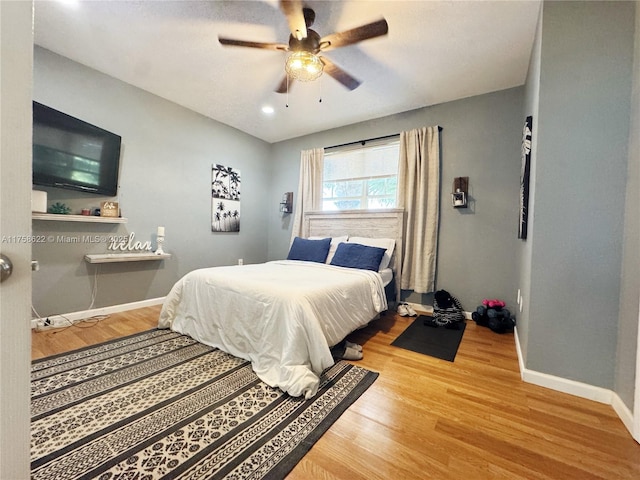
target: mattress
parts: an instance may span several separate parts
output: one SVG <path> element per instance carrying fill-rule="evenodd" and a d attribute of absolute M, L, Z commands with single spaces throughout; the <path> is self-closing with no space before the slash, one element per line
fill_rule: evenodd
<path fill-rule="evenodd" d="M 390 268 L 386 268 L 381 270 L 378 272 L 380 274 L 383 284 L 385 287 L 390 283 L 393 278 L 393 270 Z"/>
<path fill-rule="evenodd" d="M 376 272 L 309 262 L 284 260 L 252 265 L 220 267 L 194 270 L 177 282 L 165 300 L 159 319 L 159 327 L 171 329 L 251 362 L 258 377 L 269 385 L 280 388 L 293 396 L 303 395 L 308 399 L 316 393 L 322 371 L 334 364 L 329 347 L 338 343 L 353 331 L 365 325 L 387 307 L 382 276 Z"/>

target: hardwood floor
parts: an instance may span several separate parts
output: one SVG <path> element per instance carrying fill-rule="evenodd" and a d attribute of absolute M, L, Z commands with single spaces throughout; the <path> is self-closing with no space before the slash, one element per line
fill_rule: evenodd
<path fill-rule="evenodd" d="M 522 382 L 519 374 L 513 334 L 498 335 L 469 321 L 454 363 L 444 361 L 391 346 L 392 342 L 414 319 L 387 314 L 349 338 L 364 345 L 364 359 L 353 363 L 381 373 L 376 381 L 329 429 L 287 477 L 291 480 L 328 479 L 517 479 L 640 479 L 640 445 L 633 440 L 611 407 Z M 32 333 L 32 358 L 40 358 L 156 327 L 160 307 L 148 307 L 115 315 L 96 324 L 83 324 L 65 329 Z"/>

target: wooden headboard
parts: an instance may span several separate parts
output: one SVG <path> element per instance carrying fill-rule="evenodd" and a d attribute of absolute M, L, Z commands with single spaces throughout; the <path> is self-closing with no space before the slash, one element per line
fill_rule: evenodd
<path fill-rule="evenodd" d="M 396 300 L 400 301 L 400 290 L 402 271 L 403 245 L 404 213 L 403 209 L 388 209 L 384 210 L 353 210 L 334 212 L 318 211 L 304 213 L 304 237 L 314 236 L 335 237 L 346 235 L 373 238 L 392 238 L 396 240 L 395 250 L 391 260 L 390 266 L 394 271 L 396 287 Z"/>

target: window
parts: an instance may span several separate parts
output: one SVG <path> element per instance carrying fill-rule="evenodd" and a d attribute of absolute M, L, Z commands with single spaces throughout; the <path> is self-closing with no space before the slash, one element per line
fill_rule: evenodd
<path fill-rule="evenodd" d="M 323 183 L 323 210 L 375 209 L 396 208 L 399 149 L 399 137 L 395 136 L 393 138 L 369 143 L 365 146 L 359 145 L 346 147 L 338 150 L 325 151 L 324 160 Z"/>

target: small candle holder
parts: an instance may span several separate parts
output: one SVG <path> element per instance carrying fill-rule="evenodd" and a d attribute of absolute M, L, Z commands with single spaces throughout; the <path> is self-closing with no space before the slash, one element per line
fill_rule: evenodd
<path fill-rule="evenodd" d="M 164 236 L 157 236 L 157 248 L 155 252 L 156 255 L 161 255 L 165 253 L 163 250 L 162 245 L 164 242 Z"/>
<path fill-rule="evenodd" d="M 165 253 L 163 250 L 162 246 L 164 242 L 165 237 L 164 233 L 164 227 L 158 227 L 157 236 L 157 248 L 155 252 L 156 255 L 162 255 Z"/>

